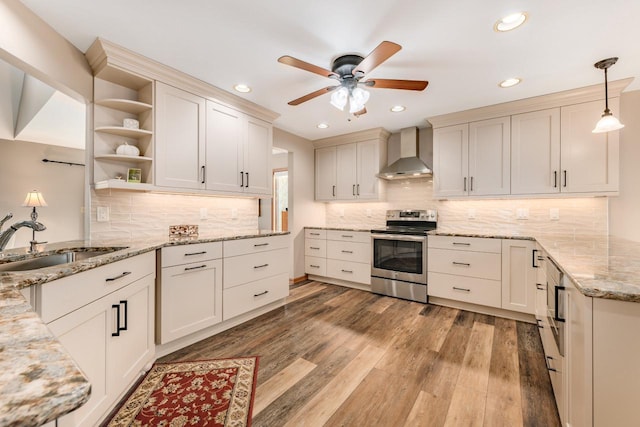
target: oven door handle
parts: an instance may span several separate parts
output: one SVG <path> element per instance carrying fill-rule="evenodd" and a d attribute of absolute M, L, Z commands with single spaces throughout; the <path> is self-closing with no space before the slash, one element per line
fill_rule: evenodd
<path fill-rule="evenodd" d="M 417 236 L 407 235 L 385 234 L 372 234 L 372 239 L 387 240 L 398 240 L 403 241 L 422 242 L 426 241 L 427 236 Z"/>

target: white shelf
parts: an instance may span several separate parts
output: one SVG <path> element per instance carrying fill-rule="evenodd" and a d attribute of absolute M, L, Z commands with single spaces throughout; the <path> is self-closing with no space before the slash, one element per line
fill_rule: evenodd
<path fill-rule="evenodd" d="M 113 98 L 109 98 L 105 99 L 96 100 L 95 104 L 103 106 L 125 112 L 134 114 L 138 114 L 147 111 L 149 111 L 153 108 L 151 104 L 140 102 L 127 99 Z"/>
<path fill-rule="evenodd" d="M 94 159 L 105 160 L 109 160 L 121 162 L 137 162 L 141 163 L 148 162 L 152 162 L 153 160 L 151 157 L 137 156 L 122 155 L 114 154 L 107 154 L 105 155 L 96 155 Z"/>
<path fill-rule="evenodd" d="M 152 184 L 144 183 L 130 183 L 124 180 L 112 179 L 98 182 L 97 181 L 94 185 L 95 190 L 108 189 L 120 189 L 127 190 L 146 191 L 150 191 L 155 188 Z"/>
<path fill-rule="evenodd" d="M 138 138 L 145 136 L 149 136 L 153 134 L 153 132 L 147 130 L 141 129 L 134 129 L 126 128 L 119 126 L 101 126 L 94 129 L 97 132 L 101 132 L 125 137 Z"/>

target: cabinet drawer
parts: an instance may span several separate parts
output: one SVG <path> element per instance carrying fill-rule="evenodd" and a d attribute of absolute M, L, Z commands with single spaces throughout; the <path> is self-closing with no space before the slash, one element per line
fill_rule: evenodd
<path fill-rule="evenodd" d="M 239 315 L 253 310 L 262 306 L 286 297 L 289 295 L 288 273 L 284 273 L 269 278 L 248 283 L 228 289 L 224 289 L 223 294 L 223 320 L 227 320 Z"/>
<path fill-rule="evenodd" d="M 501 282 L 497 280 L 491 280 L 474 278 L 438 273 L 429 272 L 427 290 L 429 296 L 439 297 L 493 307 L 501 307 Z"/>
<path fill-rule="evenodd" d="M 320 258 L 316 257 L 306 256 L 305 259 L 305 274 L 311 274 L 319 276 L 326 276 L 326 265 L 327 261 L 326 258 Z"/>
<path fill-rule="evenodd" d="M 451 249 L 458 250 L 484 252 L 501 253 L 501 248 L 502 246 L 501 239 L 495 238 L 481 238 L 463 237 L 441 236 L 428 236 L 428 247 L 430 248 Z"/>
<path fill-rule="evenodd" d="M 322 257 L 326 257 L 327 253 L 327 241 L 325 240 L 312 239 L 306 238 L 305 241 L 305 255 L 307 256 Z"/>
<path fill-rule="evenodd" d="M 230 257 L 267 251 L 276 249 L 287 248 L 289 243 L 289 235 L 281 235 L 279 236 L 273 236 L 223 241 L 223 247 L 224 257 Z"/>
<path fill-rule="evenodd" d="M 359 243 L 339 241 L 327 241 L 327 258 L 348 261 L 370 264 L 371 254 L 371 243 Z"/>
<path fill-rule="evenodd" d="M 270 251 L 227 258 L 225 257 L 223 261 L 223 286 L 225 289 L 240 285 L 245 283 L 262 279 L 284 273 L 288 273 L 289 252 L 287 248 Z"/>
<path fill-rule="evenodd" d="M 209 243 L 204 243 L 188 245 L 184 245 L 165 247 L 161 249 L 161 266 L 166 267 L 202 261 L 222 258 L 222 242 L 211 242 Z"/>
<path fill-rule="evenodd" d="M 371 239 L 371 232 L 357 232 L 349 231 L 331 230 L 327 230 L 327 240 L 343 241 L 347 242 L 370 243 Z"/>
<path fill-rule="evenodd" d="M 327 277 L 371 285 L 371 269 L 370 264 L 359 263 L 346 261 L 327 259 Z"/>
<path fill-rule="evenodd" d="M 37 291 L 40 308 L 40 316 L 45 324 L 121 288 L 143 277 L 152 274 L 155 278 L 155 251 L 153 251 L 102 266 L 97 268 L 66 277 L 41 285 Z"/>
<path fill-rule="evenodd" d="M 428 254 L 428 271 L 457 275 L 495 280 L 501 280 L 501 254 L 497 253 L 462 251 L 443 249 L 429 249 Z"/>
<path fill-rule="evenodd" d="M 305 238 L 309 239 L 326 239 L 327 234 L 326 230 L 320 229 L 305 229 Z"/>

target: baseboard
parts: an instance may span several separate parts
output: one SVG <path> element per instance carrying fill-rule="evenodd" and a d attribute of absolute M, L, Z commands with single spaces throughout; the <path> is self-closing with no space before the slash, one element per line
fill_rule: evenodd
<path fill-rule="evenodd" d="M 484 314 L 535 324 L 535 316 L 531 314 L 523 313 L 492 307 L 485 306 L 442 298 L 429 296 L 429 303 L 431 304 L 444 306 Z"/>
<path fill-rule="evenodd" d="M 293 285 L 303 281 L 308 280 L 308 275 L 306 274 L 297 278 L 289 279 L 289 285 Z"/>

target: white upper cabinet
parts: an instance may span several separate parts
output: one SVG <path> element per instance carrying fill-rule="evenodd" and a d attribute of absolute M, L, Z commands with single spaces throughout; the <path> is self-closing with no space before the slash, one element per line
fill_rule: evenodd
<path fill-rule="evenodd" d="M 376 176 L 379 171 L 380 159 L 379 142 L 374 140 L 361 142 L 357 144 L 357 162 L 356 166 L 357 180 L 357 184 L 356 192 L 359 199 L 378 199 L 378 192 L 379 178 Z"/>
<path fill-rule="evenodd" d="M 511 187 L 511 194 L 541 194 L 556 193 L 560 191 L 560 108 L 554 108 L 527 113 L 512 116 Z"/>
<path fill-rule="evenodd" d="M 561 158 L 562 178 L 561 191 L 575 193 L 608 192 L 617 192 L 619 188 L 619 132 L 595 133 L 590 132 L 602 115 L 603 104 L 600 100 L 561 108 Z M 613 98 L 608 101 L 613 111 L 619 112 L 619 98 Z"/>
<path fill-rule="evenodd" d="M 458 125 L 435 129 L 433 133 L 433 187 L 434 196 L 442 197 L 459 196 L 464 196 L 468 194 L 467 178 L 468 176 L 468 124 Z"/>
<path fill-rule="evenodd" d="M 242 117 L 240 112 L 213 102 L 209 101 L 206 104 L 206 160 L 205 177 L 206 189 L 227 192 L 242 192 L 240 174 L 242 170 L 243 157 L 241 141 L 242 135 Z"/>
<path fill-rule="evenodd" d="M 503 117 L 495 119 L 469 123 L 469 146 L 468 183 L 469 195 L 480 196 L 510 194 L 510 117 Z"/>
<path fill-rule="evenodd" d="M 336 146 L 331 147 L 319 148 L 315 150 L 315 198 L 319 201 L 323 201 L 334 200 L 336 197 Z"/>
<path fill-rule="evenodd" d="M 348 144 L 344 145 L 336 146 L 336 199 L 341 200 L 346 200 L 356 198 L 357 172 L 357 149 L 356 144 Z"/>
<path fill-rule="evenodd" d="M 246 115 L 245 125 L 246 133 L 246 138 L 244 141 L 244 161 L 243 172 L 245 173 L 244 192 L 255 195 L 271 195 L 271 177 L 272 173 L 271 169 L 272 145 L 272 124 Z"/>
<path fill-rule="evenodd" d="M 434 129 L 434 195 L 438 197 L 480 196 L 510 194 L 510 122 L 509 117 L 500 118 Z"/>
<path fill-rule="evenodd" d="M 196 189 L 203 188 L 204 145 L 205 133 L 205 99 L 187 92 L 156 81 L 156 151 L 155 155 L 156 181 L 156 186 Z"/>

